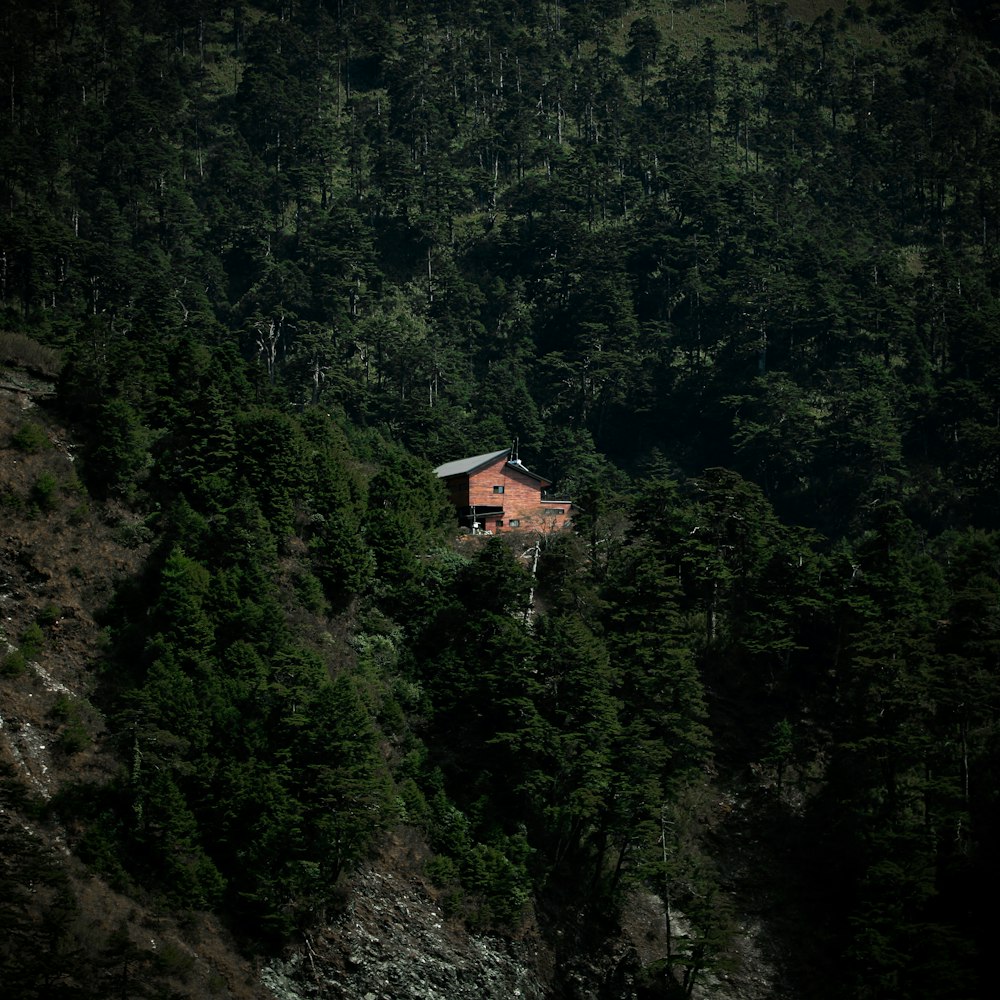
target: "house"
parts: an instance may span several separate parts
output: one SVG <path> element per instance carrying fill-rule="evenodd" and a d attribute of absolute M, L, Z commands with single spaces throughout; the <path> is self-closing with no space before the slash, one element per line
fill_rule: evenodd
<path fill-rule="evenodd" d="M 551 482 L 527 469 L 518 459 L 515 447 L 445 463 L 434 471 L 445 482 L 451 502 L 456 508 L 461 525 L 474 531 L 490 533 L 523 530 L 551 532 L 567 525 L 572 513 L 572 504 L 566 500 L 546 499 L 543 494 Z"/>

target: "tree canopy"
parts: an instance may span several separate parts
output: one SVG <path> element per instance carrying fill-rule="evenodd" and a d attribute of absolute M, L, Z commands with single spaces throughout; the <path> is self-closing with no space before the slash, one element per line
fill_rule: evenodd
<path fill-rule="evenodd" d="M 64 358 L 55 405 L 81 429 L 80 476 L 95 502 L 126 507 L 141 520 L 152 550 L 142 575 L 110 605 L 100 695 L 119 771 L 80 805 L 74 848 L 86 862 L 185 908 L 216 908 L 254 945 L 273 947 L 337 905 L 337 882 L 399 824 L 417 829 L 433 854 L 427 870 L 472 926 L 514 928 L 533 906 L 615 908 L 634 885 L 647 885 L 691 926 L 656 975 L 681 996 L 722 959 L 734 926 L 713 844 L 711 795 L 731 786 L 768 796 L 796 864 L 818 868 L 816 938 L 851 970 L 836 983 L 803 980 L 802 996 L 967 997 L 985 993 L 990 899 L 996 894 L 1000 424 L 1000 145 L 997 42 L 980 5 L 892 0 L 860 4 L 659 2 L 347 3 L 10 0 L 0 19 L 0 323 Z M 572 535 L 460 541 L 434 465 L 517 438 L 527 465 L 541 468 L 577 501 Z M 5 971 L 27 984 L 42 973 L 3 951 Z M 20 516 L 36 516 L 53 497 L 39 486 Z"/>

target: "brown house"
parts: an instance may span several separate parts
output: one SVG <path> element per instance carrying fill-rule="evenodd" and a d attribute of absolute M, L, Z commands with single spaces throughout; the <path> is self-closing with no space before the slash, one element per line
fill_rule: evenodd
<path fill-rule="evenodd" d="M 436 475 L 445 481 L 451 501 L 456 508 L 461 525 L 477 533 L 488 533 L 523 530 L 550 532 L 565 526 L 573 512 L 570 501 L 546 499 L 542 495 L 551 482 L 527 469 L 516 456 L 516 450 L 508 448 L 489 453 L 446 463 L 435 469 Z"/>

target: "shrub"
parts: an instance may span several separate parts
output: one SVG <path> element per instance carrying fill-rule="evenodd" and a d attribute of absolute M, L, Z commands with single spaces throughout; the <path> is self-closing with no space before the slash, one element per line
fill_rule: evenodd
<path fill-rule="evenodd" d="M 8 677 L 17 677 L 23 674 L 26 669 L 26 661 L 23 653 L 19 650 L 15 650 L 0 658 L 0 675 Z"/>
<path fill-rule="evenodd" d="M 430 809 L 425 797 L 415 782 L 412 778 L 406 778 L 401 784 L 399 790 L 399 796 L 405 821 L 412 824 L 422 826 L 426 825 L 430 818 Z"/>
<path fill-rule="evenodd" d="M 124 548 L 135 549 L 151 541 L 153 533 L 147 525 L 140 521 L 123 521 L 115 527 L 113 536 L 115 541 Z"/>
<path fill-rule="evenodd" d="M 61 618 L 63 613 L 61 607 L 53 603 L 49 603 L 40 611 L 36 617 L 36 621 L 41 625 L 47 627 L 52 625 Z"/>
<path fill-rule="evenodd" d="M 498 847 L 478 843 L 463 861 L 462 882 L 477 904 L 469 920 L 475 925 L 517 926 L 530 895 L 530 881 L 522 864 L 515 864 Z"/>
<path fill-rule="evenodd" d="M 31 499 L 33 503 L 40 511 L 48 513 L 56 509 L 59 501 L 58 494 L 58 483 L 54 476 L 48 473 L 44 473 L 39 476 L 31 490 Z"/>
<path fill-rule="evenodd" d="M 61 722 L 65 722 L 73 715 L 74 709 L 74 705 L 72 700 L 67 694 L 60 694 L 57 698 L 52 707 L 50 713 L 54 719 Z"/>
<path fill-rule="evenodd" d="M 294 584 L 297 595 L 305 608 L 313 613 L 320 614 L 324 613 L 326 609 L 326 602 L 320 581 L 309 571 L 303 569 L 294 576 Z"/>
<path fill-rule="evenodd" d="M 31 659 L 36 658 L 42 647 L 44 642 L 44 635 L 40 626 L 36 623 L 31 623 L 24 631 L 21 636 L 21 651 L 26 659 Z"/>
<path fill-rule="evenodd" d="M 433 885 L 441 888 L 459 882 L 459 871 L 457 863 L 450 857 L 443 855 L 438 855 L 429 859 L 425 865 L 425 873 Z"/>
<path fill-rule="evenodd" d="M 155 960 L 155 964 L 161 973 L 179 977 L 182 981 L 186 981 L 195 965 L 195 957 L 188 952 L 172 942 L 164 941 L 158 947 Z"/>
<path fill-rule="evenodd" d="M 77 714 L 73 713 L 57 737 L 57 749 L 68 756 L 78 753 L 87 748 L 90 743 L 90 738 L 86 728 Z"/>
<path fill-rule="evenodd" d="M 62 728 L 57 737 L 56 744 L 56 749 L 67 755 L 72 755 L 81 751 L 88 747 L 90 743 L 90 737 L 82 717 L 81 707 L 79 703 L 65 694 L 60 694 L 53 705 L 50 714 L 54 719 L 62 724 Z"/>
<path fill-rule="evenodd" d="M 24 423 L 12 437 L 12 445 L 19 450 L 26 453 L 37 453 L 48 449 L 52 447 L 50 440 L 42 427 L 34 423 Z"/>
<path fill-rule="evenodd" d="M 13 514 L 18 514 L 23 513 L 25 506 L 25 499 L 8 486 L 0 487 L 0 509 L 7 511 Z"/>
<path fill-rule="evenodd" d="M 10 363 L 50 376 L 58 374 L 61 367 L 61 360 L 58 351 L 43 346 L 33 339 L 25 335 L 9 331 L 0 331 L 0 362 Z"/>
<path fill-rule="evenodd" d="M 68 516 L 69 522 L 74 525 L 79 525 L 85 523 L 91 515 L 91 509 L 88 501 L 84 499 L 71 509 Z"/>

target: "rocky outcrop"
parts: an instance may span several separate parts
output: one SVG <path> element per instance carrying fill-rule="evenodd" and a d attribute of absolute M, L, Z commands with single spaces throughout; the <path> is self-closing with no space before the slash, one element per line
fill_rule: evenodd
<path fill-rule="evenodd" d="M 418 874 L 399 874 L 367 868 L 356 873 L 351 883 L 351 901 L 344 914 L 313 938 L 306 939 L 303 950 L 286 960 L 273 962 L 262 971 L 262 981 L 279 1000 L 486 1000 L 490 998 L 518 998 L 539 1000 L 551 994 L 547 970 L 552 962 L 539 938 L 527 938 L 515 941 L 468 933 L 445 918 L 432 890 Z"/>
<path fill-rule="evenodd" d="M 681 995 L 680 988 L 670 986 L 661 962 L 668 951 L 662 901 L 654 893 L 637 888 L 628 894 L 614 920 L 564 906 L 547 915 L 544 934 L 533 921 L 515 939 L 470 932 L 461 920 L 445 916 L 437 890 L 421 875 L 427 847 L 393 836 L 379 860 L 357 871 L 344 887 L 347 903 L 343 913 L 303 941 L 299 950 L 263 968 L 260 983 L 278 1000 L 564 1000 L 650 1000 Z M 735 921 L 729 950 L 713 969 L 702 972 L 692 989 L 692 1000 L 779 1000 L 797 995 L 787 981 L 767 920 L 746 912 Z M 735 830 L 730 847 L 735 857 L 747 853 L 746 864 L 761 863 L 760 851 L 751 851 Z M 676 943 L 690 931 L 683 915 L 675 912 L 671 924 Z M 736 905 L 743 880 L 735 878 L 731 887 Z"/>

